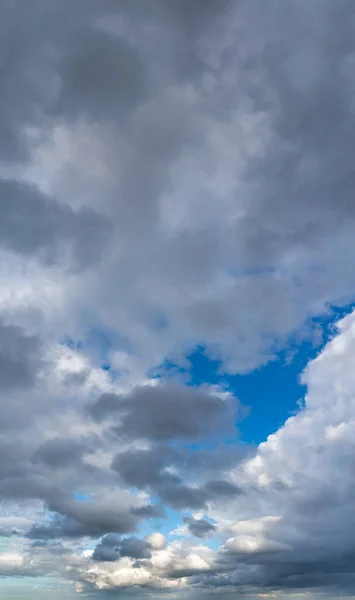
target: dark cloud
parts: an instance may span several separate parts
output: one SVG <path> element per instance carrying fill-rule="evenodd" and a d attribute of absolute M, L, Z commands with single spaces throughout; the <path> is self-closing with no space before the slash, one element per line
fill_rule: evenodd
<path fill-rule="evenodd" d="M 118 549 L 108 546 L 102 544 L 98 544 L 95 548 L 93 554 L 93 560 L 97 561 L 112 562 L 119 560 L 120 556 Z"/>
<path fill-rule="evenodd" d="M 18 462 L 15 457 L 14 461 L 9 463 L 10 473 L 5 473 L 4 477 L 0 479 L 0 494 L 3 499 L 24 500 L 41 500 L 45 502 L 51 502 L 54 497 L 58 503 L 62 502 L 66 495 L 62 488 L 54 481 L 46 476 L 42 473 L 38 473 L 28 465 L 26 461 L 21 462 L 21 458 Z"/>
<path fill-rule="evenodd" d="M 83 455 L 87 449 L 87 445 L 82 441 L 76 439 L 58 438 L 53 438 L 43 443 L 36 451 L 32 460 L 35 462 L 41 462 L 53 468 L 66 467 L 73 465 L 81 461 Z"/>
<path fill-rule="evenodd" d="M 0 320 L 0 391 L 4 391 L 12 389 L 21 388 L 33 384 L 38 370 L 40 368 L 43 357 L 41 340 L 36 336 L 27 334 L 23 329 L 13 325 L 7 325 Z"/>
<path fill-rule="evenodd" d="M 95 548 L 93 554 L 93 560 L 100 561 L 113 561 L 117 560 L 121 557 L 129 557 L 135 559 L 149 559 L 151 556 L 151 548 L 148 542 L 145 540 L 134 537 L 129 537 L 121 538 L 113 534 L 108 534 L 102 538 Z"/>
<path fill-rule="evenodd" d="M 222 427 L 233 430 L 235 419 L 233 405 L 234 400 L 225 399 L 215 394 L 199 389 L 168 384 L 153 386 L 136 387 L 128 394 L 124 396 L 102 395 L 93 405 L 89 406 L 89 413 L 99 422 L 106 418 L 116 419 L 120 422 L 115 427 L 117 434 L 123 437 L 135 437 L 161 441 L 183 438 L 188 439 L 195 439 L 204 434 Z"/>
<path fill-rule="evenodd" d="M 63 82 L 61 93 L 53 110 L 70 118 L 85 117 L 102 120 L 106 120 L 117 125 L 118 120 L 122 122 L 126 117 L 128 113 L 134 110 L 138 102 L 143 102 L 147 93 L 148 79 L 142 60 L 137 51 L 127 40 L 101 30 L 97 28 L 79 30 L 71 39 L 64 52 L 59 68 Z"/>
<path fill-rule="evenodd" d="M 117 511 L 111 511 L 111 514 L 103 514 L 102 508 L 92 512 L 92 519 L 84 514 L 83 517 L 78 516 L 77 519 L 66 516 L 56 516 L 49 525 L 33 525 L 27 535 L 30 539 L 36 539 L 53 540 L 67 538 L 98 537 L 111 530 L 121 533 L 126 533 L 135 529 L 137 522 L 129 514 L 123 514 L 119 515 Z"/>
<path fill-rule="evenodd" d="M 203 507 L 207 498 L 207 494 L 200 490 L 184 485 L 183 479 L 177 475 L 172 473 L 167 470 L 168 466 L 178 465 L 182 462 L 179 454 L 168 446 L 159 445 L 149 450 L 129 451 L 116 455 L 112 464 L 112 468 L 118 472 L 125 484 L 141 488 L 146 488 L 160 497 L 162 501 L 176 509 L 187 508 L 193 509 Z"/>
<path fill-rule="evenodd" d="M 0 180 L 1 221 L 0 226 L 0 245 L 16 252 L 38 256 L 48 263 L 54 263 L 59 261 L 64 247 L 72 253 L 73 266 L 77 262 L 83 267 L 99 258 L 110 230 L 109 226 L 103 217 L 87 209 L 76 211 L 67 206 L 61 204 L 39 192 L 35 187 L 28 184 L 7 180 Z"/>
<path fill-rule="evenodd" d="M 122 539 L 120 546 L 120 550 L 121 556 L 125 556 L 136 559 L 146 559 L 151 557 L 151 552 L 150 545 L 144 540 L 139 539 L 134 537 Z"/>
<path fill-rule="evenodd" d="M 205 491 L 212 497 L 221 497 L 232 498 L 236 496 L 240 495 L 244 493 L 242 489 L 226 480 L 211 480 L 206 483 L 203 487 L 204 491 Z"/>
<path fill-rule="evenodd" d="M 203 508 L 205 508 L 208 497 L 206 493 L 203 490 L 190 486 L 175 484 L 172 485 L 158 486 L 157 491 L 162 501 L 168 504 L 175 509 L 180 510 L 189 509 L 193 510 Z"/>
<path fill-rule="evenodd" d="M 149 450 L 130 450 L 116 455 L 112 463 L 112 468 L 119 473 L 123 481 L 127 484 L 139 488 L 143 488 L 147 486 L 155 487 L 160 484 L 179 482 L 179 478 L 164 470 L 176 461 L 179 457 L 174 450 L 167 446 L 161 446 L 159 445 Z"/>
<path fill-rule="evenodd" d="M 205 483 L 201 483 L 199 487 L 193 487 L 184 483 L 189 479 L 190 468 L 197 474 L 199 470 L 202 482 L 208 475 L 210 469 L 204 463 L 205 456 L 202 450 L 202 456 L 190 461 L 191 457 L 184 448 L 173 448 L 165 444 L 158 444 L 149 449 L 143 450 L 130 450 L 117 454 L 112 461 L 111 468 L 117 473 L 124 484 L 141 489 L 147 489 L 156 494 L 165 502 L 174 508 L 180 509 L 187 508 L 195 509 L 205 506 L 207 501 L 222 498 L 233 498 L 243 493 L 243 491 L 226 480 L 212 480 Z M 219 468 L 226 466 L 220 463 Z"/>
<path fill-rule="evenodd" d="M 19 447 L 11 438 L 11 432 L 18 431 L 27 426 L 35 420 L 38 410 L 42 404 L 42 399 L 36 397 L 35 392 L 40 372 L 46 366 L 45 351 L 42 341 L 39 336 L 30 334 L 20 327 L 11 324 L 7 324 L 0 319 L 0 402 L 1 408 L 0 431 L 2 435 L 0 439 L 0 447 L 3 451 L 0 469 L 0 474 L 4 471 L 10 474 L 17 460 L 26 462 L 27 457 L 24 453 L 24 448 Z"/>
<path fill-rule="evenodd" d="M 100 543 L 96 545 L 92 556 L 93 560 L 100 561 L 107 561 L 111 562 L 120 559 L 120 554 L 119 547 L 121 542 L 121 538 L 114 534 L 109 533 L 101 539 Z"/>
<path fill-rule="evenodd" d="M 198 519 L 192 517 L 184 516 L 183 521 L 187 526 L 190 533 L 195 536 L 200 538 L 204 538 L 209 536 L 213 534 L 216 530 L 216 526 L 212 523 L 204 518 Z"/>
<path fill-rule="evenodd" d="M 129 504 L 129 497 L 117 497 L 113 499 L 104 499 L 92 501 L 77 501 L 61 493 L 47 498 L 47 509 L 55 514 L 48 523 L 33 524 L 27 535 L 32 539 L 52 540 L 65 538 L 98 537 L 105 535 L 106 533 L 123 534 L 135 531 L 140 521 L 147 517 L 147 506 L 140 507 Z M 144 509 L 140 513 L 139 508 Z"/>
<path fill-rule="evenodd" d="M 143 519 L 157 519 L 166 518 L 166 513 L 164 507 L 159 505 L 153 505 L 148 504 L 141 506 L 137 507 L 133 507 L 131 510 L 132 513 Z"/>

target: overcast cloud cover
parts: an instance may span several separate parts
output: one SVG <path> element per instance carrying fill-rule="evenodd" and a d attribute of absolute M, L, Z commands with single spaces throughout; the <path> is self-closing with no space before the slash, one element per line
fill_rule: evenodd
<path fill-rule="evenodd" d="M 354 194 L 355 84 L 355 4 L 348 0 L 0 0 L 0 582 L 9 598 L 110 598 L 112 591 L 125 597 L 228 598 L 231 593 L 243 598 L 355 598 L 355 312 L 346 317 L 301 376 L 306 392 L 298 411 L 257 447 L 238 439 L 238 423 L 247 413 L 232 389 L 211 385 L 191 386 L 187 378 L 163 367 L 168 363 L 188 367 L 187 356 L 198 346 L 220 361 L 224 373 L 247 374 L 267 364 L 294 339 L 316 340 L 319 332 L 311 320 L 355 301 L 355 205 Z"/>

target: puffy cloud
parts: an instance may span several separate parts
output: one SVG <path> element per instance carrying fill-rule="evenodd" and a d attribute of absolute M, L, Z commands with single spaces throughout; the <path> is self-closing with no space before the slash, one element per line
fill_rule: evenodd
<path fill-rule="evenodd" d="M 134 388 L 129 394 L 121 396 L 104 395 L 88 408 L 92 416 L 100 421 L 106 417 L 113 418 L 117 416 L 118 424 L 115 428 L 119 436 L 125 436 L 135 438 L 146 438 L 159 441 L 183 438 L 188 439 L 195 439 L 222 425 L 227 430 L 230 425 L 233 431 L 233 408 L 231 398 L 201 390 L 188 387 L 164 384 L 148 385 Z"/>
<path fill-rule="evenodd" d="M 354 314 L 339 323 L 340 332 L 307 368 L 303 376 L 307 389 L 304 408 L 295 416 L 288 419 L 283 427 L 261 444 L 255 457 L 246 461 L 241 469 L 234 472 L 235 481 L 253 482 L 253 488 L 249 488 L 248 499 L 250 506 L 256 501 L 247 521 L 244 516 L 247 512 L 243 501 L 239 507 L 240 520 L 236 521 L 231 502 L 212 513 L 216 519 L 223 519 L 226 534 L 230 536 L 220 551 L 217 562 L 221 569 L 230 569 L 229 584 L 234 585 L 243 580 L 243 566 L 253 565 L 257 571 L 250 573 L 249 583 L 261 584 L 275 588 L 305 588 L 334 586 L 345 593 L 354 586 L 350 565 L 354 552 L 353 542 L 349 533 L 354 516 L 352 497 L 353 493 L 352 459 L 354 438 L 350 433 L 353 422 L 353 395 L 354 379 L 351 364 L 355 337 Z"/>
<path fill-rule="evenodd" d="M 111 467 L 124 484 L 140 489 L 147 490 L 160 497 L 162 501 L 174 508 L 179 509 L 187 508 L 192 509 L 205 507 L 208 500 L 216 500 L 219 496 L 231 498 L 243 493 L 236 485 L 226 480 L 209 480 L 210 475 L 227 469 L 230 463 L 228 459 L 216 461 L 219 464 L 206 465 L 210 454 L 201 452 L 196 459 L 181 445 L 171 446 L 167 444 L 157 444 L 144 449 L 128 450 L 118 453 L 113 459 Z M 239 457 L 234 456 L 233 465 L 245 455 L 239 452 Z M 193 477 L 189 474 L 192 469 Z"/>
<path fill-rule="evenodd" d="M 176 454 L 169 446 L 158 446 L 148 450 L 126 451 L 115 456 L 111 467 L 118 472 L 125 483 L 139 488 L 149 486 L 164 485 L 164 483 L 174 483 L 180 480 L 166 469 L 174 459 Z"/>
<path fill-rule="evenodd" d="M 108 534 L 102 538 L 99 544 L 95 548 L 92 555 L 93 560 L 100 561 L 104 561 L 109 562 L 118 560 L 120 556 L 119 551 L 120 537 L 114 534 Z"/>
<path fill-rule="evenodd" d="M 183 520 L 187 526 L 190 533 L 195 536 L 201 538 L 207 537 L 213 534 L 216 530 L 215 525 L 209 521 L 203 518 L 199 519 L 192 517 L 184 517 Z"/>
<path fill-rule="evenodd" d="M 249 595 L 261 585 L 267 594 L 275 589 L 301 591 L 306 589 L 331 590 L 345 597 L 353 593 L 354 581 L 351 565 L 354 553 L 351 525 L 354 515 L 352 498 L 353 494 L 352 458 L 354 437 L 351 433 L 353 418 L 353 389 L 355 382 L 351 365 L 355 341 L 355 321 L 353 314 L 339 324 L 340 332 L 307 368 L 303 376 L 307 389 L 304 408 L 259 447 L 255 456 L 246 460 L 229 475 L 244 492 L 235 500 L 218 495 L 218 499 L 212 502 L 209 513 L 218 525 L 218 533 L 225 541 L 217 552 L 206 556 L 204 546 L 168 545 L 167 554 L 157 558 L 153 553 L 150 562 L 135 566 L 151 576 L 149 585 L 156 586 L 154 578 L 158 572 L 169 580 L 179 580 L 183 586 L 190 585 L 197 589 L 228 588 Z M 204 526 L 211 523 L 204 518 L 195 516 L 182 519 L 194 535 L 203 536 L 208 533 Z M 116 586 L 112 578 L 110 586 Z"/>
<path fill-rule="evenodd" d="M 161 533 L 157 532 L 154 532 L 145 538 L 147 542 L 153 550 L 162 550 L 166 547 L 167 543 L 166 539 Z"/>
<path fill-rule="evenodd" d="M 153 533 L 143 539 L 132 537 L 121 538 L 114 534 L 108 534 L 102 538 L 99 544 L 95 548 L 91 558 L 97 561 L 102 561 L 106 562 L 117 561 L 122 557 L 128 557 L 134 559 L 147 559 L 151 558 L 152 551 L 156 551 L 163 550 L 167 544 L 165 537 L 161 534 L 157 533 Z M 137 569 L 141 565 L 137 563 Z"/>
<path fill-rule="evenodd" d="M 46 525 L 34 525 L 29 532 L 29 536 L 34 539 L 70 537 L 97 537 L 109 532 L 124 533 L 135 530 L 140 519 L 145 516 L 144 510 L 142 515 L 133 509 L 146 506 L 136 498 L 124 492 L 117 492 L 110 497 L 106 494 L 104 498 L 96 498 L 92 501 L 77 501 L 67 497 L 52 497 L 47 500 L 48 510 L 57 513 L 57 517 L 53 519 Z"/>

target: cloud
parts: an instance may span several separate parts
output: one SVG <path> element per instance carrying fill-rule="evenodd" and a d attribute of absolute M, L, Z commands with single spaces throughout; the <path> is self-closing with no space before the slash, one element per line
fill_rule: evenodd
<path fill-rule="evenodd" d="M 144 490 L 148 490 L 170 506 L 177 509 L 189 508 L 193 509 L 205 507 L 208 500 L 214 500 L 220 496 L 232 498 L 241 493 L 237 486 L 226 480 L 209 480 L 210 476 L 228 468 L 229 462 L 227 458 L 211 465 L 208 464 L 209 454 L 202 451 L 195 459 L 182 445 L 171 446 L 165 443 L 159 443 L 144 449 L 128 450 L 119 453 L 114 456 L 111 467 L 125 485 Z M 190 468 L 194 474 L 194 478 L 190 478 Z M 170 426 L 172 421 L 167 420 L 165 425 Z M 238 460 L 234 457 L 233 464 L 235 465 Z M 240 452 L 239 461 L 244 456 Z M 176 420 L 173 428 L 177 426 Z M 190 479 L 190 485 L 186 484 Z M 161 412 L 159 418 L 163 417 Z"/>
<path fill-rule="evenodd" d="M 0 368 L 1 372 L 0 385 L 3 394 L 7 389 L 29 386 L 34 383 L 36 373 L 39 369 L 41 365 L 42 355 L 41 341 L 37 336 L 29 335 L 19 327 L 1 322 L 0 323 Z"/>
<path fill-rule="evenodd" d="M 158 550 L 162 550 L 166 547 L 167 543 L 166 539 L 161 533 L 157 532 L 153 532 L 153 533 L 146 537 L 146 540 L 152 549 L 156 551 Z"/>
<path fill-rule="evenodd" d="M 351 84 L 351 3 L 290 3 L 288 12 L 273 1 L 267 8 L 246 2 L 195 3 L 193 9 L 184 2 L 163 3 L 151 0 L 149 11 L 134 3 L 90 3 L 36 2 L 40 20 L 14 3 L 4 6 L 3 34 L 12 40 L 3 75 L 7 83 L 3 114 L 11 172 L 35 186 L 44 189 L 51 218 L 44 221 L 47 210 L 42 211 L 38 224 L 46 222 L 46 232 L 53 231 L 41 254 L 59 260 L 55 239 L 58 233 L 85 264 L 101 257 L 93 276 L 78 277 L 71 286 L 71 316 L 88 314 L 128 338 L 138 363 L 150 368 L 167 354 L 180 354 L 187 344 L 203 343 L 211 350 L 219 353 L 228 369 L 243 371 L 273 358 L 273 344 L 279 345 L 313 313 L 327 311 L 329 302 L 343 302 L 352 295 L 352 271 L 339 262 L 352 252 L 351 171 L 349 144 L 352 137 Z M 36 223 L 30 219 L 25 237 L 18 234 L 11 247 L 28 244 Z M 164 332 L 154 327 L 159 319 L 167 324 Z M 102 240 L 110 241 L 102 257 Z M 275 30 L 276 19 L 281 19 L 282 27 Z M 44 202 L 41 195 L 34 216 Z M 98 245 L 84 243 L 94 237 Z M 15 189 L 26 184 L 15 180 Z M 10 155 L 11 143 L 18 154 Z M 41 244 L 42 228 L 35 245 Z M 105 228 L 110 223 L 111 237 Z"/>
<path fill-rule="evenodd" d="M 229 537 L 220 552 L 220 568 L 230 570 L 229 585 L 238 584 L 242 564 L 256 567 L 256 573 L 251 572 L 249 583 L 262 584 L 271 588 L 290 589 L 336 586 L 341 590 L 344 573 L 343 591 L 353 584 L 349 570 L 354 550 L 348 531 L 354 517 L 352 498 L 353 479 L 352 474 L 352 392 L 354 381 L 350 366 L 354 342 L 354 317 L 352 315 L 340 323 L 340 334 L 332 340 L 318 357 L 308 365 L 303 377 L 308 389 L 304 408 L 295 416 L 288 419 L 283 427 L 261 444 L 255 457 L 244 464 L 242 472 L 234 472 L 235 479 L 246 477 L 258 486 L 249 492 L 249 503 L 255 493 L 260 499 L 258 512 L 265 511 L 274 516 L 235 521 L 231 504 L 223 514 L 224 520 L 230 518 Z M 217 520 L 221 515 L 218 511 L 213 515 Z M 284 485 L 274 486 L 276 480 Z M 234 563 L 237 554 L 239 567 Z"/>
<path fill-rule="evenodd" d="M 138 509 L 143 505 L 137 498 L 131 497 L 127 492 L 115 493 L 112 497 L 97 498 L 93 501 L 86 501 L 80 502 L 64 496 L 60 497 L 52 497 L 46 501 L 48 510 L 57 514 L 47 525 L 33 525 L 28 535 L 33 539 L 51 539 L 65 537 L 97 537 L 111 532 L 118 533 L 127 533 L 131 531 L 135 531 L 141 518 L 147 516 L 143 510 L 141 516 Z"/>
<path fill-rule="evenodd" d="M 119 454 L 115 456 L 111 467 L 120 474 L 120 476 L 126 484 L 141 488 L 148 486 L 154 486 L 172 483 L 180 479 L 165 470 L 176 457 L 176 453 L 168 446 L 156 446 L 149 450 L 138 450 L 134 451 L 130 450 Z"/>
<path fill-rule="evenodd" d="M 56 263 L 63 257 L 70 260 L 70 268 L 74 268 L 78 262 L 82 267 L 98 259 L 109 233 L 109 227 L 103 217 L 87 209 L 82 209 L 77 212 L 40 193 L 35 187 L 28 184 L 7 180 L 0 180 L 0 197 L 2 214 L 0 236 L 0 244 L 5 248 L 24 254 L 37 255 L 45 261 L 51 263 Z"/>
<path fill-rule="evenodd" d="M 232 498 L 233 496 L 237 496 L 243 493 L 243 489 L 238 487 L 229 481 L 223 480 L 211 480 L 206 483 L 203 489 L 213 497 L 224 496 L 228 498 Z"/>
<path fill-rule="evenodd" d="M 176 369 L 173 380 L 161 365 L 183 362 L 195 346 L 221 361 L 221 371 L 242 374 L 269 362 L 297 334 L 314 339 L 312 319 L 354 300 L 354 225 L 353 178 L 354 101 L 353 68 L 355 46 L 353 4 L 350 0 L 268 0 L 145 0 L 76 0 L 3 0 L 0 10 L 0 383 L 0 531 L 7 549 L 0 561 L 2 575 L 54 576 L 74 582 L 83 594 L 130 588 L 207 594 L 219 590 L 252 596 L 262 590 L 281 594 L 322 589 L 325 595 L 353 595 L 353 441 L 354 437 L 353 316 L 341 323 L 338 335 L 307 368 L 303 377 L 308 390 L 304 408 L 257 448 L 224 443 L 236 435 L 237 400 L 219 388 L 187 386 Z M 144 535 L 172 513 L 182 511 L 182 530 L 195 534 L 179 538 Z M 214 551 L 205 538 L 214 526 L 222 545 Z M 151 381 L 151 373 L 158 368 L 161 379 Z"/>
<path fill-rule="evenodd" d="M 100 543 L 96 546 L 92 555 L 93 560 L 106 562 L 117 561 L 122 557 L 127 557 L 138 560 L 151 558 L 152 551 L 159 551 L 165 549 L 167 542 L 163 535 L 158 533 L 153 533 L 143 539 L 135 537 L 128 537 L 122 538 L 113 534 L 108 534 L 101 539 Z M 139 569 L 140 563 L 136 565 Z"/>
<path fill-rule="evenodd" d="M 162 500 L 174 508 L 179 510 L 188 508 L 193 510 L 205 507 L 207 499 L 207 494 L 201 490 L 191 485 L 167 485 L 159 488 L 159 494 Z"/>
<path fill-rule="evenodd" d="M 81 461 L 83 455 L 86 449 L 85 444 L 79 440 L 62 438 L 53 438 L 43 443 L 37 450 L 33 458 L 34 462 L 41 462 L 52 468 L 57 468 L 63 466 L 69 466 Z"/>
<path fill-rule="evenodd" d="M 202 538 L 207 537 L 212 534 L 217 530 L 214 524 L 203 518 L 201 519 L 196 519 L 192 517 L 183 517 L 183 521 L 188 527 L 189 532 L 193 535 L 197 537 Z"/>
<path fill-rule="evenodd" d="M 355 335 L 354 315 L 339 323 L 340 332 L 308 366 L 303 376 L 307 389 L 304 407 L 264 443 L 260 445 L 255 456 L 247 459 L 229 474 L 235 485 L 244 490 L 243 494 L 224 500 L 222 495 L 210 506 L 209 515 L 218 526 L 218 534 L 225 540 L 219 549 L 207 557 L 203 546 L 168 545 L 169 558 L 161 568 L 153 553 L 150 564 L 139 567 L 153 576 L 162 568 L 166 580 L 182 580 L 200 590 L 227 588 L 248 595 L 261 586 L 266 591 L 281 590 L 300 593 L 306 590 L 332 591 L 336 594 L 351 595 L 354 583 L 351 567 L 354 553 L 351 525 L 354 517 L 353 504 L 353 467 L 352 402 L 354 379 L 351 365 Z M 192 534 L 203 537 L 215 528 L 206 518 L 185 516 L 183 520 Z M 117 586 L 112 579 L 111 587 Z"/>
<path fill-rule="evenodd" d="M 231 399 L 202 390 L 192 388 L 166 384 L 152 386 L 136 387 L 126 396 L 101 396 L 95 403 L 88 407 L 90 414 L 99 421 L 106 417 L 117 417 L 119 424 L 113 428 L 119 436 L 138 438 L 147 438 L 152 440 L 161 441 L 177 439 L 195 439 L 208 432 L 224 425 L 226 429 L 231 422 L 233 428 L 233 407 Z"/>
<path fill-rule="evenodd" d="M 102 561 L 113 561 L 118 560 L 120 556 L 119 551 L 120 537 L 114 534 L 108 534 L 102 538 L 100 542 L 95 548 L 92 556 L 93 560 Z"/>

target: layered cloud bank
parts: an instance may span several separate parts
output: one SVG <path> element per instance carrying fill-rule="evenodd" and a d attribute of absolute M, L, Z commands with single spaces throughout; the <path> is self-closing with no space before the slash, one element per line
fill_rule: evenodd
<path fill-rule="evenodd" d="M 312 319 L 355 300 L 355 280 L 352 259 L 355 252 L 353 182 L 355 14 L 351 0 L 169 0 L 3 0 L 0 10 L 0 488 L 0 574 L 10 581 L 25 575 L 39 582 L 53 576 L 59 585 L 68 582 L 79 597 L 116 590 L 193 596 L 236 593 L 247 596 L 301 594 L 341 597 L 354 596 L 354 386 L 355 323 L 353 314 L 341 321 L 335 335 L 301 375 L 308 391 L 297 413 L 257 448 L 238 440 L 237 423 L 246 413 L 232 389 L 212 385 L 192 386 L 178 366 L 189 372 L 188 354 L 198 346 L 220 361 L 223 372 L 246 374 L 269 362 L 292 339 L 317 339 Z"/>

